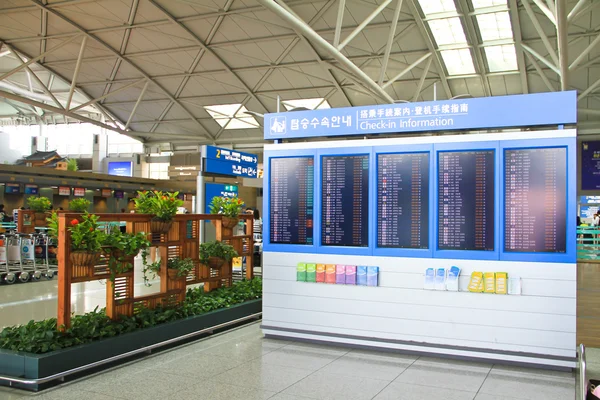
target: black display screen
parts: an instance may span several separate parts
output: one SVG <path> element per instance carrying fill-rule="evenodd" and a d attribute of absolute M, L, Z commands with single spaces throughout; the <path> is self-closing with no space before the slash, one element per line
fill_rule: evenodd
<path fill-rule="evenodd" d="M 469 250 L 494 251 L 494 205 L 495 187 L 494 183 L 495 165 L 495 152 L 491 150 L 480 150 L 476 151 L 451 151 L 438 153 L 438 250 Z"/>
<path fill-rule="evenodd" d="M 346 156 L 322 156 L 321 179 L 322 186 L 321 243 L 325 246 L 345 246 L 368 247 L 368 223 L 369 197 L 368 193 L 369 177 L 369 155 L 348 155 Z"/>
<path fill-rule="evenodd" d="M 314 175 L 314 157 L 292 157 L 288 158 L 270 158 L 270 185 L 269 189 L 270 203 L 270 243 L 283 244 L 292 244 L 309 245 L 313 244 Z"/>
<path fill-rule="evenodd" d="M 427 249 L 429 242 L 429 153 L 399 153 L 395 154 L 379 154 L 377 159 L 378 165 L 377 218 L 377 247 L 392 248 L 402 248 Z"/>
<path fill-rule="evenodd" d="M 505 172 L 504 215 L 505 228 L 504 233 L 504 248 L 506 252 L 541 252 L 562 253 L 566 252 L 566 230 L 567 152 L 565 147 L 553 148 L 517 149 L 505 150 L 504 167 Z"/>

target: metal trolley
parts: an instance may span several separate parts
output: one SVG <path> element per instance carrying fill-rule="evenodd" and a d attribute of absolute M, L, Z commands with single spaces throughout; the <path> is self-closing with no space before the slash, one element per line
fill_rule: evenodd
<path fill-rule="evenodd" d="M 49 249 L 52 249 L 52 242 L 46 233 L 22 234 L 10 234 L 0 235 L 0 282 L 8 284 L 13 284 L 18 281 L 22 282 L 37 281 L 43 278 L 52 279 L 56 274 L 57 266 L 51 263 L 52 258 Z"/>

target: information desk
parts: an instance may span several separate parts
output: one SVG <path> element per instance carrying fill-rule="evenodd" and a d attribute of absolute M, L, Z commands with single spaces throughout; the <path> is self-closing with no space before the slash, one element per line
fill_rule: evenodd
<path fill-rule="evenodd" d="M 576 347 L 576 131 L 568 129 L 520 132 L 272 144 L 265 147 L 265 233 L 263 283 L 263 331 L 268 335 L 491 360 L 574 368 Z M 506 273 L 519 284 L 520 294 L 471 293 L 468 288 L 472 272 Z M 427 268 L 461 268 L 456 289 L 425 290 L 425 276 Z M 362 270 L 360 266 L 378 266 L 376 285 L 361 286 L 351 275 L 340 278 L 340 270 L 347 274 Z M 320 282 L 317 274 L 338 274 Z"/>

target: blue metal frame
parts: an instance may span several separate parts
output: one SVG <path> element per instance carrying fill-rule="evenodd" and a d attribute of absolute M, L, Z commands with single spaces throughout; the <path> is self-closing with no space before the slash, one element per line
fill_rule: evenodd
<path fill-rule="evenodd" d="M 504 156 L 506 150 L 519 149 L 530 149 L 566 147 L 567 151 L 567 171 L 566 175 L 567 179 L 566 208 L 566 253 L 517 252 L 504 252 L 504 236 L 505 232 L 504 219 L 504 206 L 500 207 L 498 214 L 500 218 L 499 232 L 501 236 L 500 259 L 502 261 L 556 262 L 571 263 L 575 263 L 577 258 L 576 249 L 576 219 L 577 209 L 576 184 L 577 180 L 576 145 L 576 138 L 558 138 L 554 139 L 544 139 L 540 147 L 540 140 L 526 140 L 500 141 L 500 166 L 504 172 Z M 504 199 L 505 186 L 504 183 L 504 174 L 502 174 L 502 178 L 500 182 L 500 191 L 501 199 Z"/>
<path fill-rule="evenodd" d="M 320 229 L 320 219 L 317 213 L 317 181 L 319 164 L 317 156 L 317 151 L 312 149 L 305 150 L 265 151 L 264 156 L 264 187 L 263 194 L 265 206 L 263 212 L 263 251 L 303 253 L 317 253 L 317 230 Z M 314 161 L 314 169 L 313 210 L 313 245 L 286 244 L 274 244 L 270 243 L 270 162 L 272 158 L 294 158 L 297 157 L 312 157 Z"/>
<path fill-rule="evenodd" d="M 433 173 L 434 189 L 433 203 L 434 211 L 433 216 L 434 220 L 433 241 L 434 247 L 433 258 L 459 259 L 494 260 L 499 260 L 499 215 L 498 210 L 500 202 L 500 196 L 499 183 L 500 177 L 498 149 L 499 145 L 499 141 L 486 141 L 484 142 L 466 142 L 454 143 L 434 144 L 434 166 Z M 438 250 L 438 231 L 437 227 L 438 215 L 438 193 L 437 189 L 438 185 L 438 163 L 439 153 L 450 152 L 484 151 L 491 150 L 495 153 L 494 189 L 495 187 L 494 200 L 494 251 L 464 250 Z"/>
<path fill-rule="evenodd" d="M 371 256 L 373 253 L 373 244 L 371 234 L 375 228 L 374 224 L 374 220 L 371 216 L 371 211 L 369 211 L 368 237 L 369 243 L 367 247 L 326 246 L 321 245 L 321 197 L 316 195 L 321 193 L 321 174 L 322 158 L 326 156 L 350 156 L 369 155 L 369 183 L 368 187 L 369 193 L 369 207 L 373 207 L 371 194 L 375 191 L 375 185 L 376 179 L 373 178 L 373 172 L 375 169 L 375 164 L 371 146 L 365 147 L 321 149 L 317 152 L 318 159 L 318 163 L 315 163 L 315 167 L 317 179 L 315 181 L 315 208 L 316 222 L 314 226 L 317 230 L 315 233 L 315 241 L 317 244 L 317 253 L 322 254 L 329 254 L 352 255 Z"/>
<path fill-rule="evenodd" d="M 433 231 L 435 226 L 434 221 L 434 203 L 432 200 L 435 192 L 434 181 L 431 176 L 434 171 L 434 159 L 433 144 L 380 147 L 377 146 L 373 147 L 373 157 L 376 167 L 370 177 L 374 184 L 370 196 L 371 207 L 370 220 L 374 221 L 374 228 L 370 234 L 370 242 L 373 248 L 373 256 L 380 256 L 406 257 L 421 258 L 429 258 L 433 257 Z M 400 154 L 403 153 L 429 153 L 429 202 L 428 206 L 429 216 L 429 228 L 428 249 L 385 248 L 378 247 L 377 243 L 378 231 L 378 210 L 377 206 L 378 186 L 378 174 L 379 168 L 378 155 L 383 154 Z"/>

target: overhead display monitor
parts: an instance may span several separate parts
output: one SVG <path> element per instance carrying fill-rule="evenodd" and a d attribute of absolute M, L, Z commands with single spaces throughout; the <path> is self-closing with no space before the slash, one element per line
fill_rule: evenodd
<path fill-rule="evenodd" d="M 21 191 L 20 184 L 16 183 L 9 183 L 5 184 L 5 193 L 8 194 L 20 194 Z"/>
<path fill-rule="evenodd" d="M 110 175 L 128 177 L 133 177 L 133 163 L 130 161 L 108 161 L 108 174 Z"/>
<path fill-rule="evenodd" d="M 310 156 L 300 157 L 270 158 L 269 206 L 269 227 L 270 243 L 279 244 L 313 245 L 314 241 L 313 223 L 314 219 L 314 157 Z"/>
<path fill-rule="evenodd" d="M 104 197 L 111 197 L 112 195 L 112 190 L 110 189 L 101 189 L 101 196 Z"/>
<path fill-rule="evenodd" d="M 122 190 L 114 190 L 113 196 L 117 199 L 123 199 L 124 197 L 124 191 Z"/>
<path fill-rule="evenodd" d="M 495 171 L 495 150 L 469 150 L 467 151 L 450 151 L 438 152 L 438 241 L 437 246 L 439 250 L 461 250 L 494 251 L 494 209 L 495 187 L 494 181 Z"/>
<path fill-rule="evenodd" d="M 322 156 L 321 175 L 321 246 L 339 246 L 368 247 L 368 230 L 369 222 L 368 218 L 369 204 L 369 155 L 336 155 L 336 156 Z"/>
<path fill-rule="evenodd" d="M 504 199 L 504 252 L 533 252 L 562 253 L 566 252 L 567 151 L 566 147 L 549 148 L 507 149 L 504 153 L 504 181 L 505 188 Z"/>
<path fill-rule="evenodd" d="M 39 189 L 37 185 L 27 184 L 25 186 L 25 194 L 31 195 L 35 195 L 39 194 Z"/>
<path fill-rule="evenodd" d="M 79 188 L 77 187 L 73 189 L 73 196 L 76 197 L 84 197 L 85 195 L 85 188 Z"/>
<path fill-rule="evenodd" d="M 586 141 L 581 143 L 581 190 L 596 190 L 600 189 L 600 141 Z"/>
<path fill-rule="evenodd" d="M 71 189 L 70 187 L 60 186 L 58 189 L 58 194 L 61 196 L 70 196 L 71 194 Z"/>
<path fill-rule="evenodd" d="M 428 249 L 429 242 L 429 152 L 413 153 L 377 154 L 377 246 L 384 248 L 399 248 Z"/>

